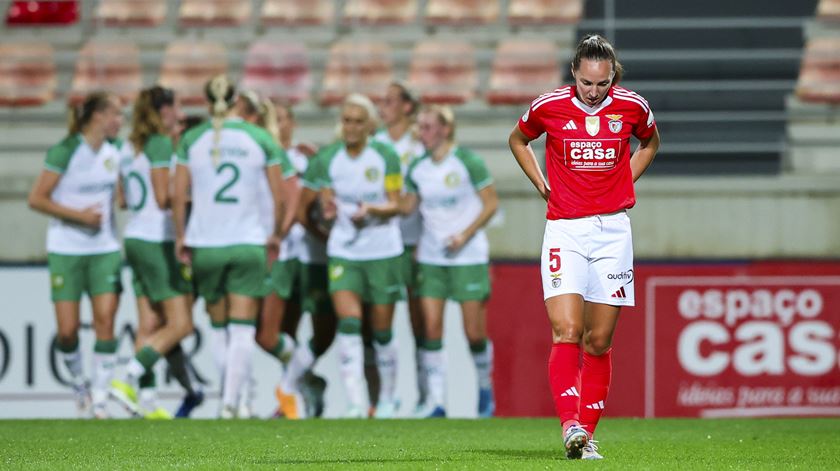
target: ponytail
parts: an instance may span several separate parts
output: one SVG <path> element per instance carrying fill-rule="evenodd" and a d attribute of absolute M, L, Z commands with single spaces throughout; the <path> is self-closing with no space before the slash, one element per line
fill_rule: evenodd
<path fill-rule="evenodd" d="M 274 104 L 268 97 L 261 100 L 259 108 L 259 117 L 258 124 L 262 127 L 266 129 L 278 145 L 280 144 L 280 134 L 276 109 Z"/>
<path fill-rule="evenodd" d="M 624 71 L 623 67 L 618 60 L 614 48 L 606 39 L 599 35 L 595 34 L 591 34 L 586 36 L 578 43 L 574 57 L 572 61 L 572 71 L 579 71 L 581 59 L 585 59 L 597 61 L 606 60 L 611 62 L 614 74 L 612 81 L 612 85 L 616 84 L 622 79 Z"/>
<path fill-rule="evenodd" d="M 221 130 L 228 111 L 233 103 L 235 92 L 234 87 L 225 75 L 218 75 L 208 81 L 205 87 L 205 93 L 206 97 L 211 104 L 211 118 L 214 131 L 213 142 L 213 147 L 211 154 L 215 165 L 218 166 L 220 156 L 219 145 L 221 138 Z"/>

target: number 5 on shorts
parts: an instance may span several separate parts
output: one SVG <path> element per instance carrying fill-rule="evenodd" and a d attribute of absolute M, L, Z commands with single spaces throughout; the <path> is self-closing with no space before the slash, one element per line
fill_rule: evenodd
<path fill-rule="evenodd" d="M 560 270 L 561 266 L 560 248 L 550 248 L 549 251 L 549 268 L 551 272 L 556 272 Z"/>

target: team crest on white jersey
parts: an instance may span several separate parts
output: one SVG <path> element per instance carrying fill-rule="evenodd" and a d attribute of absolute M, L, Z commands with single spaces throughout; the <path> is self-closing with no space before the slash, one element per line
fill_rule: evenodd
<path fill-rule="evenodd" d="M 460 179 L 459 175 L 455 172 L 451 172 L 446 175 L 444 179 L 444 183 L 448 188 L 452 188 L 457 187 L 460 183 Z"/>
<path fill-rule="evenodd" d="M 600 128 L 600 117 L 596 116 L 587 116 L 585 119 L 585 126 L 587 133 L 594 137 L 598 135 Z"/>
<path fill-rule="evenodd" d="M 376 182 L 379 177 L 379 170 L 374 167 L 370 167 L 365 170 L 365 175 L 366 179 L 370 182 Z"/>
<path fill-rule="evenodd" d="M 610 120 L 608 124 L 610 130 L 614 133 L 618 133 L 621 131 L 623 123 L 622 123 L 621 119 L 623 115 L 614 114 L 604 115 Z"/>

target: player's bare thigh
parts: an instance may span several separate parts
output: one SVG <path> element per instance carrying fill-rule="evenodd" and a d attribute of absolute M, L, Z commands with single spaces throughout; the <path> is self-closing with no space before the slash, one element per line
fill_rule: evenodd
<path fill-rule="evenodd" d="M 584 300 L 582 295 L 575 293 L 570 293 L 553 296 L 545 300 L 545 303 L 552 329 L 552 339 L 553 343 L 571 343 L 576 344 L 581 341 L 584 329 Z"/>

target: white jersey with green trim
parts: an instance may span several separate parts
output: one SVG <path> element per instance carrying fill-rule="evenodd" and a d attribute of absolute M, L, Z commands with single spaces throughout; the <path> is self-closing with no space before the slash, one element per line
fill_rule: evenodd
<path fill-rule="evenodd" d="M 77 210 L 82 210 L 94 206 L 98 208 L 102 215 L 100 228 L 93 228 L 54 217 L 50 218 L 47 233 L 47 252 L 52 253 L 70 255 L 85 255 L 107 253 L 118 251 L 120 246 L 116 233 L 113 205 L 115 188 L 118 180 L 119 149 L 116 143 L 103 141 L 98 151 L 94 151 L 79 133 L 68 137 L 48 150 L 45 165 L 46 170 L 60 174 L 60 178 L 51 195 L 51 199 L 57 204 Z"/>
<path fill-rule="evenodd" d="M 295 174 L 286 155 L 264 129 L 235 118 L 225 120 L 217 135 L 211 123 L 206 123 L 191 130 L 182 138 L 177 151 L 179 165 L 188 166 L 191 178 L 192 209 L 186 231 L 185 245 L 196 247 L 222 247 L 240 244 L 264 245 L 268 236 L 260 217 L 260 184 L 265 178 L 266 168 L 273 165 L 281 165 L 283 175 L 287 178 Z"/>
<path fill-rule="evenodd" d="M 482 264 L 489 261 L 489 244 L 483 229 L 479 229 L 469 241 L 458 251 L 452 252 L 447 249 L 448 240 L 471 225 L 479 215 L 483 206 L 478 191 L 494 183 L 482 159 L 468 150 L 461 148 L 455 148 L 440 161 L 435 161 L 428 155 L 418 160 L 411 166 L 406 182 L 407 191 L 416 193 L 419 198 L 419 209 L 422 215 L 423 227 L 417 251 L 417 260 L 421 263 L 446 266 Z"/>
<path fill-rule="evenodd" d="M 306 231 L 299 223 L 294 223 L 290 229 L 288 234 L 281 242 L 277 261 L 284 261 L 300 259 L 304 250 L 303 243 L 303 238 Z M 267 178 L 263 178 L 261 182 L 260 191 L 262 196 L 260 198 L 260 208 L 261 220 L 265 226 L 266 234 L 269 236 L 274 229 L 274 206 Z M 307 157 L 300 152 L 297 148 L 293 147 L 285 151 L 296 174 L 301 175 L 305 172 L 308 161 Z M 295 208 L 286 208 L 294 212 Z"/>
<path fill-rule="evenodd" d="M 297 242 L 296 253 L 301 263 L 308 264 L 319 264 L 323 265 L 327 263 L 326 247 L 325 243 L 310 233 L 301 224 L 297 223 L 291 228 L 290 235 L 294 231 Z M 310 159 L 294 146 L 287 151 L 291 162 L 299 176 L 303 176 L 307 170 L 309 165 Z M 302 187 L 302 179 L 298 181 Z"/>
<path fill-rule="evenodd" d="M 314 172 L 307 172 L 307 181 L 315 173 L 315 184 L 320 188 L 332 188 L 337 208 L 337 217 L 329 235 L 326 253 L 331 257 L 338 257 L 357 261 L 374 260 L 399 256 L 404 250 L 397 217 L 382 218 L 369 215 L 360 227 L 353 223 L 351 216 L 357 212 L 361 203 L 376 205 L 387 203 L 387 191 L 401 191 L 402 181 L 398 156 L 391 146 L 373 140 L 358 156 L 351 157 L 342 143 L 330 146 L 318 155 L 312 164 L 317 166 Z"/>
<path fill-rule="evenodd" d="M 131 143 L 126 141 L 121 150 L 120 172 L 126 204 L 130 214 L 124 230 L 124 238 L 142 240 L 152 242 L 174 241 L 174 229 L 171 210 L 160 208 L 157 204 L 151 178 L 151 171 L 155 168 L 171 168 L 174 162 L 174 151 L 170 138 L 162 135 L 154 135 L 149 137 L 143 152 L 136 153 Z"/>
<path fill-rule="evenodd" d="M 378 141 L 393 146 L 400 159 L 401 171 L 404 178 L 407 174 L 408 169 L 413 162 L 423 156 L 425 152 L 422 144 L 414 138 L 411 131 L 407 132 L 395 142 L 386 129 L 382 129 L 375 134 L 374 139 Z M 421 217 L 418 210 L 408 215 L 400 217 L 400 228 L 404 245 L 409 246 L 416 246 L 419 240 L 422 227 Z"/>

